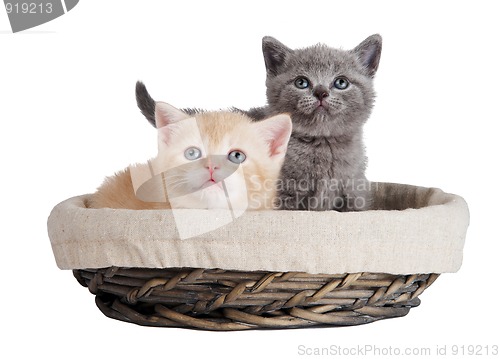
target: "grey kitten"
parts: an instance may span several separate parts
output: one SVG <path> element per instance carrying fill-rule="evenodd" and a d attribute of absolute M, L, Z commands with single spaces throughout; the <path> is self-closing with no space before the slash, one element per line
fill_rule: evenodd
<path fill-rule="evenodd" d="M 379 35 L 372 35 L 352 50 L 348 51 L 317 45 L 302 49 L 293 50 L 271 37 L 264 37 L 262 46 L 267 74 L 266 82 L 268 106 L 250 109 L 246 114 L 258 120 L 280 113 L 288 113 L 292 116 L 293 129 L 281 175 L 278 208 L 290 210 L 323 210 L 356 211 L 369 209 L 372 200 L 369 195 L 370 184 L 365 178 L 366 159 L 362 138 L 362 128 L 369 116 L 374 102 L 373 78 L 377 70 L 381 54 L 382 40 Z M 154 125 L 154 114 L 147 111 L 141 104 L 150 95 L 138 84 L 136 91 L 138 104 L 148 120 Z"/>
<path fill-rule="evenodd" d="M 370 184 L 365 178 L 366 159 L 362 137 L 362 128 L 369 116 L 374 102 L 373 78 L 377 70 L 381 54 L 382 38 L 378 35 L 372 35 L 352 50 L 346 51 L 321 45 L 316 45 L 302 49 L 293 50 L 271 37 L 263 37 L 263 51 L 267 75 L 266 81 L 268 106 L 250 109 L 248 115 L 259 120 L 272 114 L 285 113 L 292 114 L 293 130 L 282 172 L 282 186 L 279 191 L 280 209 L 356 211 L 369 209 L 371 202 L 369 191 Z"/>

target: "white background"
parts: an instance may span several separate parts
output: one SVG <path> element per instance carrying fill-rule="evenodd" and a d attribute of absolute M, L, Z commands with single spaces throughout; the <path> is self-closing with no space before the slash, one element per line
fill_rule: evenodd
<path fill-rule="evenodd" d="M 320 1 L 164 1 L 81 1 L 73 10 L 58 19 L 22 33 L 12 34 L 5 11 L 0 10 L 0 140 L 2 205 L 0 249 L 1 287 L 2 358 L 33 357 L 69 358 L 108 357 L 125 358 L 144 357 L 163 358 L 194 357 L 289 358 L 300 357 L 298 346 L 313 347 L 376 345 L 383 348 L 432 348 L 447 345 L 451 357 L 451 345 L 498 345 L 498 243 L 498 158 L 499 154 L 498 115 L 500 72 L 498 12 L 493 1 L 410 1 L 402 2 Z M 378 93 L 375 109 L 365 128 L 369 179 L 437 187 L 463 196 L 470 206 L 471 222 L 466 242 L 463 265 L 459 273 L 442 275 L 421 297 L 423 303 L 403 318 L 387 320 L 359 327 L 222 333 L 175 329 L 147 328 L 108 319 L 95 306 L 93 296 L 75 281 L 71 272 L 57 269 L 46 232 L 46 220 L 53 206 L 68 197 L 94 191 L 105 175 L 155 155 L 156 133 L 136 108 L 134 93 L 135 80 L 143 79 L 153 97 L 179 107 L 192 106 L 213 109 L 235 106 L 243 108 L 265 104 L 265 72 L 260 38 L 270 34 L 294 49 L 322 42 L 335 47 L 352 48 L 372 33 L 380 33 L 385 41 L 375 85 Z"/>

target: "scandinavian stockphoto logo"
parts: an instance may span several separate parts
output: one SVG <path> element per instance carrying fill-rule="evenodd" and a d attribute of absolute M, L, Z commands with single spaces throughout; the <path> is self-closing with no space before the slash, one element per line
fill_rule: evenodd
<path fill-rule="evenodd" d="M 145 202 L 162 202 L 170 205 L 180 239 L 192 238 L 225 226 L 244 214 L 249 205 L 243 168 L 237 160 L 230 161 L 226 155 L 207 155 L 206 149 L 202 147 L 190 147 L 185 150 L 183 163 L 173 165 L 173 160 L 169 157 L 168 150 L 160 146 L 158 155 L 146 164 L 140 164 L 129 167 L 132 183 L 136 197 Z M 195 213 L 204 218 L 193 218 L 193 212 L 185 208 L 212 208 L 216 209 Z M 195 117 L 183 120 L 184 124 L 194 130 L 197 126 Z M 198 129 L 196 134 L 191 135 L 198 138 L 197 143 L 203 143 Z"/>
<path fill-rule="evenodd" d="M 63 15 L 75 7 L 80 0 L 14 0 L 4 0 L 5 7 L 13 33 L 32 28 L 53 20 Z"/>

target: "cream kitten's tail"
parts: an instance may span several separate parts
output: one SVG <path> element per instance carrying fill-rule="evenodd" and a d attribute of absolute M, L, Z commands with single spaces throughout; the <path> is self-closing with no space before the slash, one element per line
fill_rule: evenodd
<path fill-rule="evenodd" d="M 141 81 L 137 81 L 136 86 L 136 97 L 137 105 L 143 114 L 153 127 L 156 127 L 155 116 L 155 106 L 156 104 L 154 99 L 150 95 L 147 90 L 145 85 Z"/>

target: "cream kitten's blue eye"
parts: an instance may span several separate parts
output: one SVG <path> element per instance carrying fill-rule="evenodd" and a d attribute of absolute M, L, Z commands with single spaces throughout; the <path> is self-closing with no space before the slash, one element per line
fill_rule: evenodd
<path fill-rule="evenodd" d="M 305 89 L 309 87 L 309 81 L 304 77 L 300 77 L 295 80 L 295 86 L 300 89 Z"/>
<path fill-rule="evenodd" d="M 233 150 L 235 151 L 231 151 L 228 155 L 228 160 L 236 164 L 240 164 L 244 162 L 246 160 L 246 156 L 243 152 L 238 150 Z"/>
<path fill-rule="evenodd" d="M 345 89 L 349 86 L 349 82 L 347 78 L 343 77 L 340 77 L 336 78 L 333 85 L 334 85 L 334 87 L 340 90 L 344 90 Z"/>
<path fill-rule="evenodd" d="M 201 151 L 199 148 L 195 147 L 191 147 L 187 149 L 186 150 L 184 153 L 185 158 L 189 160 L 195 160 L 200 158 L 201 156 Z"/>

